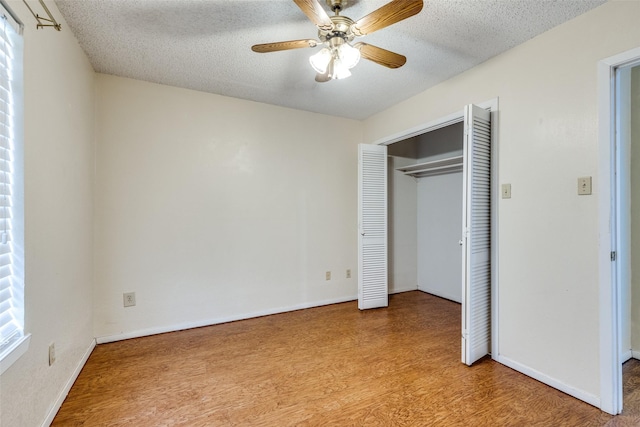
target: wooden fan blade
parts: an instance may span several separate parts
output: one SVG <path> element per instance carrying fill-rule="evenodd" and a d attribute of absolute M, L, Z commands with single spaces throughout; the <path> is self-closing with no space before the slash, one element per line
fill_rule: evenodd
<path fill-rule="evenodd" d="M 365 43 L 359 42 L 354 45 L 354 47 L 360 50 L 361 57 L 379 64 L 389 68 L 398 68 L 402 66 L 406 63 L 406 57 L 402 55 Z"/>
<path fill-rule="evenodd" d="M 417 14 L 423 9 L 423 0 L 394 0 L 362 18 L 353 24 L 351 28 L 352 32 L 357 36 L 367 35 Z"/>
<path fill-rule="evenodd" d="M 293 49 L 314 47 L 318 45 L 318 41 L 311 39 L 306 39 L 304 40 L 300 40 L 277 42 L 261 44 L 254 45 L 251 48 L 254 52 L 263 53 Z"/>
<path fill-rule="evenodd" d="M 296 4 L 315 25 L 320 29 L 328 31 L 332 29 L 333 23 L 330 18 L 326 12 L 318 2 L 317 0 L 293 0 Z"/>

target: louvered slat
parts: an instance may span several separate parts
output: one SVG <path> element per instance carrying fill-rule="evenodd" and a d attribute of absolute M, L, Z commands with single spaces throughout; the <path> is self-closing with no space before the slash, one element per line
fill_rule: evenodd
<path fill-rule="evenodd" d="M 476 106 L 470 105 L 465 108 L 465 217 L 466 240 L 464 256 L 465 260 L 465 309 L 463 315 L 463 342 L 464 348 L 463 361 L 470 365 L 490 352 L 491 297 L 491 132 L 490 113 Z"/>
<path fill-rule="evenodd" d="M 359 198 L 358 209 L 359 231 L 359 267 L 358 284 L 359 308 L 364 309 L 387 306 L 388 302 L 387 263 L 387 164 L 386 147 L 361 144 L 359 148 Z"/>

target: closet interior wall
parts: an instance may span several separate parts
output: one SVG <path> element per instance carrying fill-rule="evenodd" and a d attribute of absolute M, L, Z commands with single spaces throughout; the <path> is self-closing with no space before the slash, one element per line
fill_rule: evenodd
<path fill-rule="evenodd" d="M 462 217 L 462 175 L 461 168 L 454 172 L 439 172 L 429 176 L 418 178 L 407 175 L 398 168 L 462 155 L 463 135 L 463 123 L 457 123 L 388 146 L 389 162 L 389 292 L 399 292 L 412 289 L 417 289 L 461 303 L 462 257 L 460 245 Z"/>
<path fill-rule="evenodd" d="M 418 289 L 417 268 L 418 239 L 417 234 L 417 181 L 412 177 L 400 172 L 396 168 L 416 164 L 417 150 L 416 137 L 388 145 L 388 277 L 389 293 L 395 293 Z"/>

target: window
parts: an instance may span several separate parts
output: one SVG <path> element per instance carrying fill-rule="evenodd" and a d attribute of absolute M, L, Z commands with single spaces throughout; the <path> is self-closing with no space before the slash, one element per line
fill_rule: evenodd
<path fill-rule="evenodd" d="M 23 230 L 22 115 L 22 25 L 3 0 L 0 0 L 0 375 L 27 349 L 29 337 L 24 335 L 24 234 Z"/>

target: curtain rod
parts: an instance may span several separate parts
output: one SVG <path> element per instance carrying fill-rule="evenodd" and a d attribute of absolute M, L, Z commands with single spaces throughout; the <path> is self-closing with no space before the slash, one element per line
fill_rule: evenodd
<path fill-rule="evenodd" d="M 38 29 L 46 27 L 54 27 L 57 31 L 61 31 L 61 24 L 58 23 L 52 15 L 50 11 L 46 5 L 43 0 L 39 0 L 39 1 L 49 18 L 42 17 L 35 13 L 29 5 L 26 0 L 23 1 L 34 17 L 37 21 L 37 25 L 36 28 Z"/>

